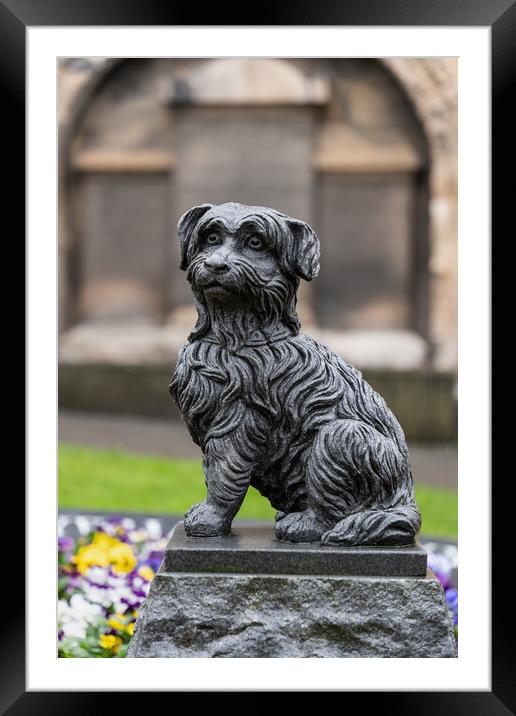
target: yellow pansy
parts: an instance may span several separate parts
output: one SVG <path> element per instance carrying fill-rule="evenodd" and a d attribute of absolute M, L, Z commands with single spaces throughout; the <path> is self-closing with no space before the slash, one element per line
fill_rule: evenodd
<path fill-rule="evenodd" d="M 138 575 L 147 581 L 151 581 L 154 576 L 154 572 L 152 568 L 148 565 L 144 565 L 140 567 L 138 571 Z"/>
<path fill-rule="evenodd" d="M 117 613 L 108 619 L 109 626 L 114 629 L 123 631 L 126 630 L 125 615 L 118 613 Z"/>
<path fill-rule="evenodd" d="M 107 549 L 119 543 L 118 539 L 103 532 L 96 532 L 93 538 L 92 543 L 102 548 Z"/>
<path fill-rule="evenodd" d="M 108 623 L 111 628 L 120 631 L 128 632 L 127 633 L 132 636 L 134 629 L 134 621 L 127 623 L 131 616 L 120 613 L 116 613 L 108 619 Z"/>
<path fill-rule="evenodd" d="M 76 555 L 72 556 L 72 560 L 76 565 L 78 570 L 81 574 L 85 574 L 88 569 L 92 566 L 108 567 L 110 562 L 108 551 L 94 544 L 90 544 L 80 548 Z"/>
<path fill-rule="evenodd" d="M 114 635 L 101 635 L 99 642 L 102 648 L 111 650 L 116 653 L 122 643 L 122 639 L 118 636 Z"/>
<path fill-rule="evenodd" d="M 132 548 L 126 543 L 120 542 L 110 549 L 110 556 L 113 567 L 113 571 L 117 574 L 130 572 L 135 568 L 137 561 Z"/>
<path fill-rule="evenodd" d="M 76 564 L 78 570 L 82 575 L 92 566 L 108 567 L 109 565 L 113 565 L 113 571 L 118 574 L 132 571 L 138 562 L 130 546 L 114 537 L 98 531 L 90 544 L 82 546 L 72 558 L 72 562 Z"/>

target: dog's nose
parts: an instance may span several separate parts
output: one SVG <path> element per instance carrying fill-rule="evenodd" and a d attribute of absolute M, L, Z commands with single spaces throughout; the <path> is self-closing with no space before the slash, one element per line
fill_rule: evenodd
<path fill-rule="evenodd" d="M 207 269 L 211 272 L 216 273 L 223 273 L 229 270 L 229 264 L 226 255 L 222 255 L 218 253 L 214 253 L 209 257 L 205 259 L 204 264 Z"/>

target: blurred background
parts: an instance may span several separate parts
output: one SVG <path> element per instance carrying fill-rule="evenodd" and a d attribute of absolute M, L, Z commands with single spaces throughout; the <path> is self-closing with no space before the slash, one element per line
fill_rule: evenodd
<path fill-rule="evenodd" d="M 321 240 L 320 278 L 300 288 L 299 311 L 304 329 L 362 370 L 367 380 L 384 396 L 402 424 L 408 438 L 425 532 L 435 536 L 456 536 L 457 186 L 457 63 L 455 58 L 319 59 L 187 59 L 181 58 L 121 59 L 97 58 L 62 58 L 59 64 L 59 510 L 180 514 L 204 494 L 199 456 L 166 389 L 180 348 L 195 320 L 190 291 L 179 262 L 176 227 L 179 216 L 194 204 L 231 201 L 271 206 L 311 224 Z M 250 493 L 240 516 L 272 519 L 273 512 L 262 497 Z"/>

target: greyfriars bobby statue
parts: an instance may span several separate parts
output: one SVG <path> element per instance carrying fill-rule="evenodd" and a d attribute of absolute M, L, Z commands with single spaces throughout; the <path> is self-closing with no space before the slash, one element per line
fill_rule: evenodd
<path fill-rule="evenodd" d="M 359 372 L 320 343 L 302 333 L 296 309 L 296 294 L 300 279 L 311 281 L 318 274 L 319 242 L 313 230 L 305 223 L 270 208 L 228 203 L 193 207 L 181 217 L 178 228 L 181 245 L 181 264 L 193 291 L 198 320 L 182 350 L 169 387 L 194 441 L 202 448 L 207 491 L 206 501 L 192 506 L 185 516 L 184 526 L 187 536 L 219 536 L 227 534 L 251 484 L 277 509 L 275 532 L 279 540 L 290 542 L 320 542 L 324 545 L 412 545 L 421 521 L 415 500 L 408 452 L 403 431 L 382 397 L 366 383 Z"/>
<path fill-rule="evenodd" d="M 269 208 L 228 203 L 193 207 L 180 218 L 181 264 L 192 287 L 198 320 L 179 356 L 169 388 L 195 442 L 203 449 L 207 499 L 189 509 L 183 522 L 175 526 L 148 595 L 139 613 L 127 657 L 456 657 L 453 625 L 440 584 L 428 568 L 426 551 L 414 540 L 420 524 L 405 438 L 396 418 L 359 372 L 327 348 L 300 332 L 295 298 L 300 279 L 312 280 L 318 273 L 319 241 L 309 225 Z M 254 486 L 277 510 L 275 525 L 232 523 L 250 486 Z"/>

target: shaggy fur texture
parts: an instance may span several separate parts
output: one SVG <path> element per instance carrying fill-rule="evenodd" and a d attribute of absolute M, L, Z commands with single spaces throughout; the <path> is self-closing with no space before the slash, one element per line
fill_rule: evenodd
<path fill-rule="evenodd" d="M 189 210 L 180 220 L 181 264 L 191 285 L 199 318 L 179 356 L 169 388 L 195 442 L 203 449 L 207 500 L 193 507 L 185 514 L 185 529 L 189 535 L 226 535 L 250 485 L 256 487 L 278 511 L 275 529 L 279 539 L 295 541 L 320 541 L 324 544 L 411 544 L 420 526 L 420 516 L 415 501 L 407 447 L 401 427 L 383 400 L 364 380 L 359 372 L 318 342 L 301 333 L 295 306 L 299 279 L 312 280 L 318 273 L 319 241 L 309 225 L 268 208 L 230 203 L 216 206 L 206 204 Z"/>

